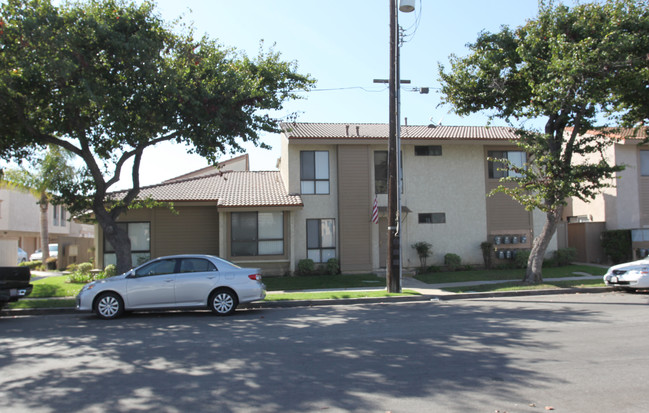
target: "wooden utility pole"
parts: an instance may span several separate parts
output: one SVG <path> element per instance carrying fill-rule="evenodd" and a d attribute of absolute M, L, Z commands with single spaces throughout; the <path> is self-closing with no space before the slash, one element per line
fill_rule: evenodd
<path fill-rule="evenodd" d="M 398 221 L 398 171 L 397 162 L 398 157 L 397 130 L 399 126 L 398 111 L 398 88 L 400 87 L 399 72 L 398 18 L 397 0 L 389 0 L 390 6 L 390 63 L 389 86 L 389 133 L 388 156 L 388 248 L 386 272 L 387 291 L 391 293 L 401 292 L 400 272 L 401 266 L 401 252 L 399 235 L 397 233 Z"/>

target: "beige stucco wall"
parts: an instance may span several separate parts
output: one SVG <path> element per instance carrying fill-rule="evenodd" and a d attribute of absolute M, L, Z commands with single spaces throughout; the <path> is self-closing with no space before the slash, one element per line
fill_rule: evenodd
<path fill-rule="evenodd" d="M 577 216 L 583 215 L 588 216 L 592 222 L 606 222 L 606 228 L 610 230 L 638 228 L 642 227 L 642 204 L 640 187 L 639 154 L 638 141 L 629 141 L 625 143 L 617 143 L 606 149 L 605 156 L 608 161 L 617 165 L 624 165 L 626 170 L 616 173 L 614 178 L 609 181 L 612 186 L 604 189 L 595 199 L 587 203 L 577 199 L 573 199 L 570 215 Z M 586 159 L 595 163 L 599 158 L 598 154 Z M 582 158 L 577 158 L 574 162 L 579 162 Z"/>
<path fill-rule="evenodd" d="M 294 212 L 291 220 L 292 230 L 294 235 L 291 239 L 292 265 L 296 265 L 298 261 L 307 257 L 306 244 L 306 219 L 335 219 L 337 228 L 339 223 L 338 210 L 338 189 L 336 183 L 338 179 L 337 168 L 337 154 L 334 145 L 313 145 L 296 143 L 289 145 L 283 150 L 280 171 L 282 171 L 282 177 L 288 188 L 289 193 L 300 193 L 300 152 L 305 150 L 312 151 L 329 151 L 329 167 L 330 189 L 329 195 L 300 195 L 305 207 Z M 337 249 L 340 244 L 339 238 L 336 240 Z M 336 227 L 336 236 L 339 237 L 339 231 Z M 339 257 L 338 249 L 335 255 Z"/>
<path fill-rule="evenodd" d="M 0 187 L 0 238 L 19 240 L 17 244 L 30 254 L 40 247 L 40 209 L 37 203 L 38 198 L 30 193 L 4 187 Z M 48 230 L 51 242 L 56 242 L 58 237 L 62 236 L 81 237 L 93 237 L 94 229 L 92 225 L 82 224 L 70 220 L 70 214 L 66 210 L 66 220 L 54 226 L 53 213 L 53 208 L 50 204 L 47 212 L 48 220 Z"/>
<path fill-rule="evenodd" d="M 414 145 L 402 145 L 404 169 L 404 191 L 401 203 L 413 211 L 405 216 L 406 221 L 404 235 L 402 239 L 402 254 L 404 267 L 419 267 L 419 258 L 411 245 L 419 241 L 430 242 L 433 246 L 433 256 L 428 259 L 428 265 L 438 265 L 443 263 L 444 255 L 448 253 L 458 254 L 464 263 L 481 263 L 483 259 L 479 244 L 487 239 L 486 228 L 486 205 L 483 164 L 484 163 L 482 145 L 442 144 L 442 156 L 414 156 Z M 418 213 L 439 213 L 446 213 L 446 224 L 418 224 Z"/>

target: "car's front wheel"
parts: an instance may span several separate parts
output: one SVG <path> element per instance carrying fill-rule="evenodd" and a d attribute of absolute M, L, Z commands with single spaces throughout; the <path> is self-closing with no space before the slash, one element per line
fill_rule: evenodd
<path fill-rule="evenodd" d="M 211 294 L 208 305 L 209 305 L 210 310 L 218 315 L 227 315 L 232 314 L 235 310 L 238 304 L 238 300 L 235 294 L 230 290 L 222 289 L 218 290 Z"/>
<path fill-rule="evenodd" d="M 114 319 L 120 317 L 124 312 L 124 304 L 122 298 L 117 294 L 112 292 L 108 292 L 103 294 L 96 299 L 94 306 L 94 311 L 96 315 L 100 318 L 105 319 Z"/>

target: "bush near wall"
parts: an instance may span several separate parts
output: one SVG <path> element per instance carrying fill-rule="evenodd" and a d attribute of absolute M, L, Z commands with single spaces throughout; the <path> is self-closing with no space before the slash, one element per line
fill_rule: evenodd
<path fill-rule="evenodd" d="M 603 231 L 601 237 L 602 246 L 614 264 L 616 264 L 632 260 L 632 249 L 631 230 L 611 230 L 609 231 Z"/>

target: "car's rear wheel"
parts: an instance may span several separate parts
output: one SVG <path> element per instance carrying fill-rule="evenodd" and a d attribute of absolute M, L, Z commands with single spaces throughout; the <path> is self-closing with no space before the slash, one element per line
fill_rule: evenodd
<path fill-rule="evenodd" d="M 212 293 L 210 296 L 208 305 L 211 311 L 217 314 L 222 316 L 232 314 L 235 310 L 238 304 L 238 300 L 236 294 L 230 290 L 225 289 L 221 289 Z"/>
<path fill-rule="evenodd" d="M 112 292 L 108 292 L 101 295 L 95 300 L 94 307 L 94 312 L 99 318 L 106 319 L 114 319 L 123 315 L 124 311 L 124 304 L 122 298 L 117 294 Z"/>

